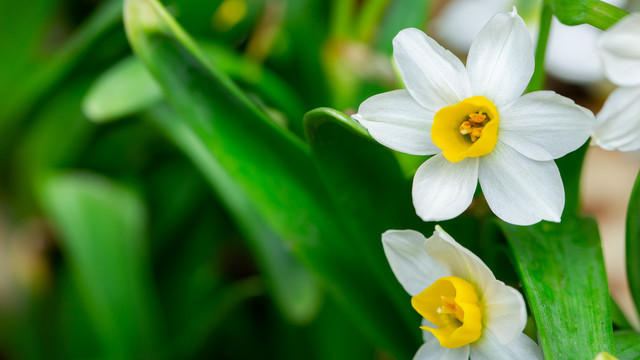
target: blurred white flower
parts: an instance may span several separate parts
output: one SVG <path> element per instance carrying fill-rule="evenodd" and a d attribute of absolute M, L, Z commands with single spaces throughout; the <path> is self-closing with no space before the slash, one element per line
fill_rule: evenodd
<path fill-rule="evenodd" d="M 424 342 L 413 359 L 426 359 L 471 360 L 490 359 L 494 360 L 509 359 L 542 359 L 540 348 L 523 331 L 527 320 L 526 309 L 523 297 L 518 291 L 497 280 L 489 268 L 475 255 L 459 244 L 440 227 L 436 226 L 433 236 L 427 239 L 420 233 L 410 230 L 389 230 L 382 235 L 384 250 L 392 270 L 400 283 L 412 297 L 411 303 L 415 310 L 423 316 L 422 327 Z"/>
<path fill-rule="evenodd" d="M 603 34 L 598 43 L 606 74 L 612 82 L 620 87 L 611 93 L 598 114 L 592 137 L 592 144 L 597 145 L 607 150 L 631 151 L 640 149 L 640 14 L 631 14 L 621 20 Z"/>
<path fill-rule="evenodd" d="M 518 7 L 528 27 L 532 38 L 536 39 L 539 27 L 541 0 L 456 0 L 450 1 L 434 21 L 435 36 L 457 52 L 463 54 L 468 51 L 473 39 L 483 26 L 493 14 L 508 10 L 514 5 Z M 555 17 L 552 22 L 545 60 L 545 67 L 547 72 L 557 78 L 570 83 L 579 84 L 589 84 L 604 80 L 602 65 L 597 49 L 597 41 L 601 31 L 589 25 L 568 26 L 561 24 Z M 622 0 L 604 0 L 617 6 L 622 6 L 627 2 Z"/>
<path fill-rule="evenodd" d="M 471 47 L 466 68 L 455 56 L 418 29 L 405 29 L 394 38 L 394 57 L 407 89 L 388 92 L 374 96 L 363 102 L 354 118 L 362 124 L 377 141 L 397 151 L 417 155 L 434 155 L 416 171 L 413 184 L 413 201 L 418 215 L 425 221 L 450 219 L 462 213 L 471 204 L 478 180 L 491 210 L 503 220 L 517 225 L 528 225 L 544 220 L 559 221 L 564 205 L 564 190 L 558 169 L 553 160 L 575 150 L 587 140 L 593 123 L 593 114 L 568 99 L 550 91 L 540 91 L 521 96 L 532 76 L 534 65 L 533 50 L 529 34 L 523 21 L 515 12 L 496 14 L 478 35 Z"/>

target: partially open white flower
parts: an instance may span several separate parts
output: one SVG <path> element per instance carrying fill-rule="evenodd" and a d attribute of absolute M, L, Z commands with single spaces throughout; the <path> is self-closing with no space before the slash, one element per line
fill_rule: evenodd
<path fill-rule="evenodd" d="M 553 160 L 575 150 L 587 140 L 593 123 L 593 114 L 570 100 L 550 91 L 535 92 L 522 96 L 534 70 L 533 46 L 526 26 L 515 10 L 511 13 L 496 14 L 479 33 L 471 47 L 466 68 L 459 59 L 421 31 L 413 28 L 402 30 L 394 40 L 394 58 L 407 88 L 376 95 L 363 102 L 354 118 L 367 128 L 372 137 L 384 145 L 401 152 L 417 155 L 435 155 L 418 169 L 413 181 L 413 202 L 419 216 L 425 221 L 451 219 L 462 213 L 471 203 L 478 181 L 493 212 L 502 219 L 513 224 L 528 225 L 544 220 L 559 221 L 564 205 L 564 190 L 558 169 Z"/>
<path fill-rule="evenodd" d="M 599 42 L 599 48 L 607 77 L 615 84 L 621 86 L 611 94 L 598 114 L 592 137 L 592 143 L 608 150 L 634 151 L 640 148 L 640 14 L 631 14 L 621 20 L 603 34 Z"/>
<path fill-rule="evenodd" d="M 411 304 L 423 317 L 422 325 L 424 342 L 413 359 L 467 360 L 470 356 L 472 360 L 518 360 L 542 359 L 540 348 L 523 332 L 527 318 L 524 299 L 518 291 L 497 280 L 489 268 L 475 255 L 459 244 L 440 227 L 436 226 L 433 236 L 427 239 L 420 233 L 410 230 L 389 230 L 382 235 L 384 250 L 393 272 L 406 291 L 412 296 Z"/>

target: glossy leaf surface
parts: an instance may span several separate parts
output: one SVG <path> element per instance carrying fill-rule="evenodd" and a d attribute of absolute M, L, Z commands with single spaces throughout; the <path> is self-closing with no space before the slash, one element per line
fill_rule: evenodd
<path fill-rule="evenodd" d="M 531 226 L 523 227 L 502 223 L 502 227 L 513 250 L 524 287 L 538 328 L 541 345 L 547 359 L 592 359 L 601 351 L 613 353 L 613 337 L 609 298 L 605 269 L 597 226 L 593 220 L 569 216 L 565 216 L 560 224 L 544 222 Z"/>

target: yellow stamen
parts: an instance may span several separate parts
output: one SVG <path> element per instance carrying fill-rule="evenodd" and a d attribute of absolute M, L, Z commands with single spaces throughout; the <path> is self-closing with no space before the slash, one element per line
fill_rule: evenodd
<path fill-rule="evenodd" d="M 497 135 L 499 119 L 498 112 L 494 104 L 483 96 L 475 96 L 464 100 L 457 104 L 443 108 L 435 114 L 431 132 L 431 136 L 434 144 L 443 150 L 443 154 L 450 162 L 457 162 L 469 157 L 478 157 L 490 153 L 494 148 L 497 141 Z"/>
<path fill-rule="evenodd" d="M 473 285 L 465 280 L 454 276 L 447 276 L 439 279 L 419 294 L 412 297 L 412 306 L 426 319 L 439 328 L 420 327 L 422 329 L 431 332 L 439 341 L 441 346 L 448 348 L 457 348 L 472 343 L 479 339 L 482 329 L 482 315 L 477 294 Z"/>

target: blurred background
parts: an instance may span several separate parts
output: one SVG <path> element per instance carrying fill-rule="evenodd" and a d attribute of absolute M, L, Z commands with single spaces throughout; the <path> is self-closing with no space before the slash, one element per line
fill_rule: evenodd
<path fill-rule="evenodd" d="M 288 254 L 287 249 L 266 249 L 253 240 L 216 192 L 177 132 L 162 117 L 170 113 L 161 90 L 132 53 L 122 25 L 122 1 L 74 0 L 0 0 L 0 359 L 191 358 L 244 359 L 254 358 L 305 359 L 393 358 L 361 332 L 316 285 L 310 274 L 289 272 L 295 281 L 311 284 L 299 300 L 288 303 L 279 294 L 288 287 L 267 272 L 274 260 L 264 253 Z M 463 59 L 474 35 L 495 11 L 509 11 L 514 2 L 497 0 L 371 0 L 367 1 L 281 0 L 167 0 L 162 3 L 201 47 L 209 60 L 238 85 L 256 105 L 295 137 L 304 139 L 302 120 L 305 112 L 324 105 L 351 114 L 370 95 L 403 87 L 392 64 L 391 39 L 404 27 L 422 28 Z M 583 209 L 598 218 L 613 297 L 631 314 L 632 309 L 624 269 L 624 221 L 629 195 L 640 164 L 640 156 L 589 148 L 582 183 Z M 603 77 L 594 44 L 600 31 L 585 25 L 569 28 L 554 21 L 547 55 L 548 87 L 597 112 L 613 87 Z M 539 3 L 533 0 L 514 3 L 536 37 Z M 422 160 L 396 154 L 407 180 Z M 631 11 L 637 3 L 616 2 Z M 279 265 L 291 260 L 284 255 Z"/>

